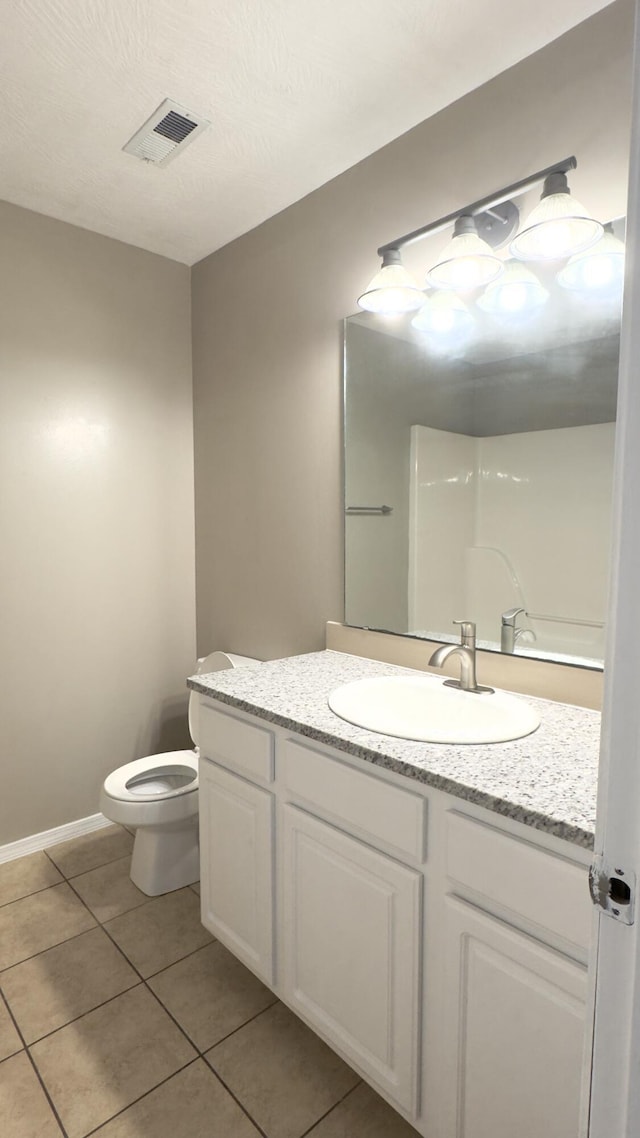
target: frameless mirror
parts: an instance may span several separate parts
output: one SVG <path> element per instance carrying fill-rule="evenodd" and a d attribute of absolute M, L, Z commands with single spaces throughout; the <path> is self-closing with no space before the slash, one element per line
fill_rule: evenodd
<path fill-rule="evenodd" d="M 417 332 L 408 316 L 388 318 L 361 313 L 345 320 L 345 621 L 350 625 L 438 640 L 456 640 L 453 619 L 475 619 L 480 647 L 593 666 L 603 665 L 620 321 L 620 292 L 570 290 L 557 284 L 557 265 L 542 278 L 550 299 L 526 318 L 484 312 L 473 297 L 468 307 L 473 318 L 465 332 Z"/>

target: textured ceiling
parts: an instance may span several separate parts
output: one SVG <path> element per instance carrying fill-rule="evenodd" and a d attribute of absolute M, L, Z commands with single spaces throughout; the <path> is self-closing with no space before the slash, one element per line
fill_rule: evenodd
<path fill-rule="evenodd" d="M 0 119 L 0 198 L 190 264 L 297 200 L 429 116 L 534 51 L 607 4 L 599 0 L 448 0 L 89 0 L 3 0 L 0 45 L 3 109 Z M 166 96 L 211 119 L 212 127 L 163 170 L 122 153 L 121 147 Z"/>

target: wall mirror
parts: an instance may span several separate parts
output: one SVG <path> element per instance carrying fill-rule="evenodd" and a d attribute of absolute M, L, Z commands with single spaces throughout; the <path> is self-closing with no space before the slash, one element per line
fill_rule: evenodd
<path fill-rule="evenodd" d="M 411 315 L 389 318 L 365 312 L 346 318 L 345 327 L 345 621 L 349 625 L 444 641 L 457 639 L 453 619 L 476 620 L 479 647 L 594 667 L 603 666 L 620 322 L 620 287 L 577 290 L 559 287 L 556 264 L 541 281 L 549 294 L 545 305 L 525 316 L 497 315 L 469 302 L 473 320 L 463 332 L 442 328 L 426 334 L 411 327 Z M 624 236 L 624 222 L 614 222 L 615 235 Z"/>

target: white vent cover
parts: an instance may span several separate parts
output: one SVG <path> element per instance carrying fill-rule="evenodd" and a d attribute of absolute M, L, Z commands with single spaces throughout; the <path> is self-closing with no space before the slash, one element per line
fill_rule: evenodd
<path fill-rule="evenodd" d="M 200 133 L 209 126 L 210 122 L 203 117 L 195 114 L 169 99 L 165 99 L 151 116 L 123 147 L 124 151 L 146 161 L 162 166 L 166 165 L 191 142 Z"/>

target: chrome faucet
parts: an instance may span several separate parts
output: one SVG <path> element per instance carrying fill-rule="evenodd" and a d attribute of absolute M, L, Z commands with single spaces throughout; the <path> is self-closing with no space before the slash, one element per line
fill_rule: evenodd
<path fill-rule="evenodd" d="M 445 686 L 455 687 L 468 692 L 481 693 L 491 693 L 494 689 L 476 684 L 476 626 L 474 622 L 457 620 L 452 622 L 461 626 L 461 641 L 459 645 L 442 645 L 434 652 L 429 661 L 429 666 L 442 667 L 450 656 L 457 655 L 460 660 L 460 680 L 449 679 L 444 681 Z"/>
<path fill-rule="evenodd" d="M 513 653 L 518 640 L 525 630 L 516 628 L 516 621 L 518 616 L 526 611 L 523 607 L 514 607 L 502 613 L 501 624 L 501 651 L 505 653 Z"/>

